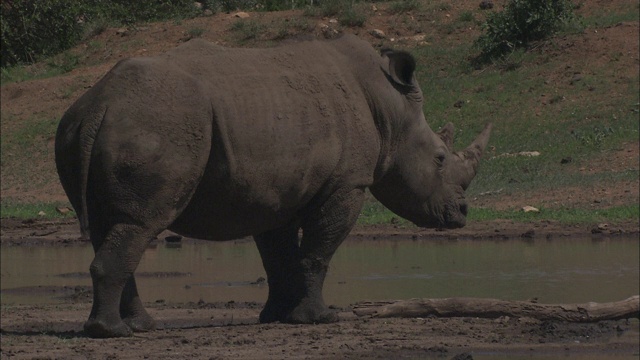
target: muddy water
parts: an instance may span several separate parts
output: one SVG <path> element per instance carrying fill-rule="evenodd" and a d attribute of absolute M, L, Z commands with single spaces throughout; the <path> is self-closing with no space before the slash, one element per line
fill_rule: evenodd
<path fill-rule="evenodd" d="M 541 303 L 618 301 L 639 293 L 640 274 L 639 243 L 637 239 L 612 238 L 604 240 L 580 239 L 485 241 L 459 240 L 455 241 L 347 239 L 333 258 L 325 286 L 326 303 L 342 306 L 365 300 L 402 299 L 417 297 L 489 297 L 513 300 L 537 299 Z M 265 301 L 268 289 L 261 278 L 266 277 L 255 245 L 250 241 L 223 242 L 187 242 L 178 247 L 163 242 L 147 250 L 136 273 L 141 294 L 145 301 L 164 300 L 170 302 Z M 91 286 L 88 268 L 93 256 L 91 246 L 43 247 L 2 247 L 1 252 L 1 304 L 57 303 L 79 286 Z"/>

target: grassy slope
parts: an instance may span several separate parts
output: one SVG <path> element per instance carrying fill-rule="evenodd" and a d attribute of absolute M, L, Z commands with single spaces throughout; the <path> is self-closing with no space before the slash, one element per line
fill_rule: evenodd
<path fill-rule="evenodd" d="M 537 51 L 513 54 L 508 61 L 478 70 L 471 68 L 467 59 L 475 52 L 472 46 L 474 36 L 461 39 L 430 37 L 428 43 L 410 49 L 422 65 L 417 74 L 426 96 L 425 112 L 432 128 L 437 129 L 450 120 L 457 126 L 456 147 L 468 143 L 487 121 L 494 122 L 495 128 L 491 143 L 492 148 L 482 165 L 481 172 L 468 191 L 469 198 L 480 194 L 499 191 L 502 199 L 524 193 L 544 192 L 548 189 L 575 187 L 590 188 L 614 184 L 619 181 L 638 181 L 638 170 L 606 171 L 585 174 L 576 170 L 590 163 L 593 159 L 613 152 L 625 143 L 638 142 L 638 72 L 621 80 L 611 72 L 607 62 L 596 68 L 588 61 L 575 61 L 571 71 L 586 75 L 576 85 L 568 85 L 567 79 L 554 80 L 566 65 L 566 58 Z M 2 164 L 3 178 L 28 190 L 47 186 L 57 179 L 50 166 L 35 165 L 52 158 L 51 146 L 37 146 L 51 141 L 58 123 L 55 118 L 33 114 L 17 121 L 3 117 L 2 140 Z M 546 207 L 541 214 L 536 214 L 536 219 L 555 219 L 568 222 L 587 222 L 639 218 L 637 201 L 631 198 L 629 203 L 606 209 L 595 210 L 586 206 L 576 209 Z M 27 198 L 2 196 L 2 216 L 34 217 L 42 209 L 49 216 L 55 216 L 54 207 L 65 203 L 31 203 Z M 605 15 L 587 17 L 584 21 L 590 31 L 622 21 L 638 21 L 637 5 L 613 9 Z M 467 11 L 447 19 L 440 13 L 432 18 L 439 22 L 435 26 L 449 33 L 466 26 L 476 26 L 483 15 L 477 11 L 471 13 Z M 471 211 L 471 219 L 505 218 L 524 221 L 531 220 L 533 215 L 518 213 L 516 208 L 496 210 L 490 203 Z M 394 216 L 377 203 L 372 201 L 366 204 L 361 223 L 382 223 L 390 221 Z M 497 157 L 501 154 L 536 150 L 542 155 L 534 158 L 516 157 Z M 559 160 L 566 156 L 574 159 L 569 171 Z M 555 42 L 551 41 L 543 46 L 552 50 Z M 460 108 L 452 105 L 459 101 L 464 102 Z M 583 36 L 579 34 L 567 34 L 569 38 Z M 543 106 L 540 99 L 545 97 L 548 101 Z"/>

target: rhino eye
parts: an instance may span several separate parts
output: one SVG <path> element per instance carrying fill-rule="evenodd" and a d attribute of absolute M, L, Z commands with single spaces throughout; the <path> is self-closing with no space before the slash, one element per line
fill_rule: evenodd
<path fill-rule="evenodd" d="M 443 153 L 439 154 L 437 154 L 435 159 L 436 163 L 439 167 L 441 167 L 443 166 L 446 159 L 446 155 Z"/>

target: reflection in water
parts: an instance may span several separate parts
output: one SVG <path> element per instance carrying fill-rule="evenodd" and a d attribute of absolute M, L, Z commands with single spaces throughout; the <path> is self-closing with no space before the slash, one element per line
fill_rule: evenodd
<path fill-rule="evenodd" d="M 415 297 L 489 297 L 510 300 L 525 300 L 535 298 L 541 303 L 604 302 L 621 300 L 639 293 L 639 243 L 637 239 L 614 238 L 605 240 L 575 239 L 523 241 L 423 240 L 364 240 L 351 238 L 342 245 L 334 257 L 325 285 L 325 299 L 327 303 L 342 306 L 363 300 L 405 299 Z M 252 241 L 206 242 L 184 243 L 177 249 L 162 244 L 147 250 L 138 269 L 138 286 L 145 301 L 165 300 L 170 302 L 199 301 L 266 301 L 268 289 L 262 278 L 266 277 L 259 255 Z M 50 294 L 44 296 L 36 291 L 28 295 L 20 295 L 14 290 L 18 287 L 91 285 L 87 270 L 94 255 L 90 246 L 64 247 L 3 247 L 1 253 L 1 304 L 20 303 L 54 303 L 60 301 Z"/>

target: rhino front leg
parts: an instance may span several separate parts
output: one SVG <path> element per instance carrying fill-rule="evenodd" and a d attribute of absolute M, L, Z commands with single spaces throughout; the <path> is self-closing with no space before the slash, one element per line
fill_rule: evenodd
<path fill-rule="evenodd" d="M 292 226 L 255 237 L 269 280 L 269 297 L 266 305 L 260 316 L 260 322 L 280 321 L 290 323 L 325 323 L 338 321 L 337 315 L 325 305 L 322 294 L 322 288 L 330 260 L 336 250 L 349 233 L 361 209 L 364 196 L 362 188 L 333 194 L 324 204 L 309 211 L 302 223 L 303 234 L 302 241 L 298 240 L 298 226 Z"/>

